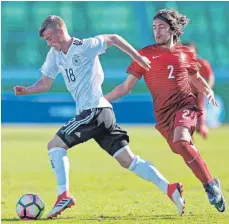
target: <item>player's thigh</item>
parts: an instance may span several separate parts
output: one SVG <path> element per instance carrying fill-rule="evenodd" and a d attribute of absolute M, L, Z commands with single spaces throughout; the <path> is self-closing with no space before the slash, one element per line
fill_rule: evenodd
<path fill-rule="evenodd" d="M 116 129 L 116 132 L 117 133 L 109 134 L 108 133 L 104 135 L 101 134 L 94 137 L 94 140 L 99 144 L 102 149 L 106 151 L 106 152 L 112 156 L 114 156 L 114 154 L 122 148 L 127 146 L 129 142 L 129 135 L 128 137 L 127 133 L 118 133 L 117 131 L 121 131 Z"/>
<path fill-rule="evenodd" d="M 96 128 L 95 118 L 96 118 L 98 111 L 95 107 L 94 109 L 85 110 L 79 115 L 78 115 L 70 120 L 61 127 L 57 133 L 57 137 L 58 135 L 64 143 L 70 148 L 74 146 L 84 142 L 92 138 Z"/>
<path fill-rule="evenodd" d="M 182 109 L 176 113 L 174 124 L 173 138 L 173 142 L 184 141 L 191 142 L 192 140 L 192 135 L 196 127 L 198 116 L 198 112 L 194 110 L 190 109 Z"/>
<path fill-rule="evenodd" d="M 155 128 L 156 126 L 156 128 L 159 132 L 166 140 L 169 139 L 170 134 L 172 129 L 168 126 L 160 127 L 156 125 Z"/>
<path fill-rule="evenodd" d="M 107 152 L 112 156 L 120 149 L 128 145 L 129 141 L 129 137 L 126 131 L 118 126 L 116 123 L 115 116 L 113 112 L 110 108 L 104 108 L 104 109 L 98 118 L 100 124 L 100 128 L 98 132 L 94 137 L 94 139 L 100 146 L 103 149 Z"/>

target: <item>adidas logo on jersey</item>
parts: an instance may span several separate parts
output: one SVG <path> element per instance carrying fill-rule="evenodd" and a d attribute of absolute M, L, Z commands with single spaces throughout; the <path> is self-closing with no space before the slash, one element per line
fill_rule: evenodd
<path fill-rule="evenodd" d="M 75 39 L 73 42 L 74 45 L 82 45 L 83 43 L 83 41 L 78 39 Z"/>

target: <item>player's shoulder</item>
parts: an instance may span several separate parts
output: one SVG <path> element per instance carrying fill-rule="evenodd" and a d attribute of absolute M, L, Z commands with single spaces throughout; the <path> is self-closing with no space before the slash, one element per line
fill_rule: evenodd
<path fill-rule="evenodd" d="M 210 66 L 210 64 L 208 60 L 203 58 L 198 57 L 197 60 L 200 64 L 207 66 Z"/>
<path fill-rule="evenodd" d="M 80 46 L 81 45 L 86 45 L 94 41 L 100 40 L 104 40 L 104 39 L 103 35 L 99 35 L 95 36 L 83 38 L 82 40 L 79 41 Z"/>
<path fill-rule="evenodd" d="M 179 43 L 177 43 L 176 46 L 176 50 L 187 53 L 193 54 L 193 52 L 189 47 Z"/>
<path fill-rule="evenodd" d="M 73 37 L 73 40 L 72 45 L 76 47 L 79 47 L 83 45 L 84 43 L 84 39 L 80 39 L 75 37 Z"/>
<path fill-rule="evenodd" d="M 81 54 L 87 43 L 86 43 L 85 39 L 81 39 L 74 37 L 73 36 L 72 46 L 72 50 L 77 54 Z"/>
<path fill-rule="evenodd" d="M 149 45 L 144 47 L 139 50 L 139 52 L 143 52 L 142 53 L 155 51 L 157 49 L 157 45 L 155 44 L 151 45 Z"/>
<path fill-rule="evenodd" d="M 72 44 L 76 46 L 79 46 L 83 44 L 83 39 L 75 38 L 74 37 Z"/>

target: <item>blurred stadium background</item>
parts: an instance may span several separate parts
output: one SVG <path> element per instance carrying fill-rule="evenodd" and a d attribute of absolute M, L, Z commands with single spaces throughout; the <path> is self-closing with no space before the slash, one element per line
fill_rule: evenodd
<path fill-rule="evenodd" d="M 193 41 L 197 44 L 200 57 L 206 58 L 212 65 L 216 79 L 214 90 L 221 105 L 220 109 L 209 107 L 208 119 L 209 125 L 214 126 L 222 122 L 229 122 L 229 101 L 228 97 L 229 89 L 229 31 L 228 26 L 229 16 L 228 12 L 229 2 L 67 2 L 2 2 L 2 62 L 2 123 L 23 123 L 27 122 L 40 123 L 65 122 L 75 114 L 75 104 L 66 90 L 60 74 L 49 93 L 39 95 L 20 97 L 14 97 L 13 90 L 13 85 L 31 85 L 41 76 L 39 69 L 42 65 L 49 49 L 44 41 L 39 38 L 38 33 L 39 26 L 45 17 L 51 14 L 60 15 L 66 21 L 70 34 L 79 38 L 84 38 L 104 33 L 116 33 L 122 36 L 138 49 L 149 44 L 154 43 L 151 26 L 153 16 L 158 9 L 165 8 L 175 8 L 189 17 L 191 21 L 182 37 L 182 42 Z M 152 104 L 146 87 L 141 79 L 130 95 L 114 103 L 114 109 L 119 123 L 155 123 L 154 117 L 151 112 Z M 126 76 L 125 70 L 131 61 L 129 57 L 113 46 L 100 58 L 105 72 L 105 81 L 103 86 L 104 94 L 124 80 Z M 143 113 L 142 108 L 146 109 L 143 116 L 135 116 Z"/>

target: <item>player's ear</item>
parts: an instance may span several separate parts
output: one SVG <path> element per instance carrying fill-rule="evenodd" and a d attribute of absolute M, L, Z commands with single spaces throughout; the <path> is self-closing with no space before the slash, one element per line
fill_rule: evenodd
<path fill-rule="evenodd" d="M 63 30 L 60 26 L 59 28 L 58 26 L 57 31 L 60 35 L 61 36 L 65 35 L 64 34 L 64 31 Z"/>

